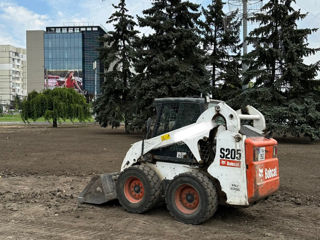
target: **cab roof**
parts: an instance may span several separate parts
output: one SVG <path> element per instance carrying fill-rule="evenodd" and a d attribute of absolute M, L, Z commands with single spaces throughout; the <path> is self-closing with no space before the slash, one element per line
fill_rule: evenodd
<path fill-rule="evenodd" d="M 154 104 L 169 103 L 192 103 L 205 104 L 205 100 L 204 98 L 200 98 L 184 97 L 169 97 L 167 98 L 155 98 L 154 103 Z"/>

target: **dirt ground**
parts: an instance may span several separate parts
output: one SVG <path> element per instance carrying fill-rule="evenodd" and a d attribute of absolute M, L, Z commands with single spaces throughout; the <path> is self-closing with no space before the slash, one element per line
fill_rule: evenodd
<path fill-rule="evenodd" d="M 81 205 L 77 204 L 77 197 L 93 175 L 97 173 L 118 171 L 123 158 L 131 143 L 139 140 L 139 136 L 126 135 L 120 130 L 103 129 L 97 126 L 77 127 L 66 126 L 56 129 L 48 127 L 0 126 L 0 239 L 163 239 L 320 239 L 320 144 L 298 144 L 280 143 L 278 150 L 280 165 L 281 189 L 267 200 L 248 208 L 237 209 L 224 207 L 220 207 L 217 213 L 210 220 L 199 226 L 186 225 L 175 221 L 169 214 L 165 206 L 161 206 L 145 214 L 140 215 L 127 213 L 121 207 L 117 201 L 112 202 L 102 206 Z"/>

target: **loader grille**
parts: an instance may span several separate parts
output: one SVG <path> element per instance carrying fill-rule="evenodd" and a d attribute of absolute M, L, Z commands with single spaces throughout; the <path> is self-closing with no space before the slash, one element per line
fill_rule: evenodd
<path fill-rule="evenodd" d="M 207 163 L 207 162 L 211 162 L 214 158 L 214 154 L 211 141 L 207 141 L 201 140 L 199 142 L 200 152 L 200 156 L 203 161 Z"/>

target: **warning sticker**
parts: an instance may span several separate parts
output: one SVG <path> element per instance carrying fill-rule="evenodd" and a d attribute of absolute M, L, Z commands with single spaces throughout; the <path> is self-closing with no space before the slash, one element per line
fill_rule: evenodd
<path fill-rule="evenodd" d="M 220 166 L 233 167 L 241 168 L 240 167 L 241 162 L 239 161 L 234 160 L 220 159 Z"/>
<path fill-rule="evenodd" d="M 261 147 L 259 148 L 258 149 L 258 161 L 266 160 L 265 159 L 265 154 L 266 150 L 265 152 L 265 147 Z"/>
<path fill-rule="evenodd" d="M 161 141 L 165 141 L 170 139 L 170 135 L 168 134 L 163 135 L 161 137 Z"/>

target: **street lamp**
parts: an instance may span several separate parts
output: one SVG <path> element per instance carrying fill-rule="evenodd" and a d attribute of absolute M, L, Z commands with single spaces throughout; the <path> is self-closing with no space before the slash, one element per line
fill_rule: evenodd
<path fill-rule="evenodd" d="M 94 98 L 96 101 L 97 93 L 97 61 L 96 59 L 93 63 L 93 68 L 95 72 L 95 77 L 94 92 Z"/>

